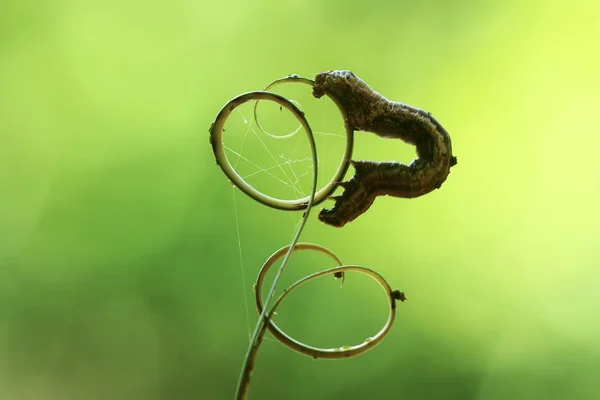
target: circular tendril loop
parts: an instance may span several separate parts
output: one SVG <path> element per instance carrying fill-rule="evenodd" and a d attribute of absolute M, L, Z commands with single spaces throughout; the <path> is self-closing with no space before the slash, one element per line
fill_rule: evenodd
<path fill-rule="evenodd" d="M 301 125 L 300 125 L 293 131 L 287 134 L 283 135 L 277 135 L 269 132 L 263 128 L 259 121 L 257 111 L 260 101 L 256 101 L 254 105 L 253 112 L 253 116 L 256 124 L 259 130 L 266 135 L 275 139 L 285 139 L 289 138 L 293 136 L 300 131 Z M 308 84 L 312 86 L 314 84 L 314 80 L 309 79 L 300 77 L 296 75 L 292 75 L 290 76 L 278 79 L 272 82 L 263 89 L 263 91 L 269 91 L 279 84 L 289 82 L 297 82 L 304 83 Z M 291 102 L 303 111 L 301 105 L 297 101 L 290 99 Z"/>
<path fill-rule="evenodd" d="M 217 116 L 210 129 L 210 138 L 216 161 L 230 181 L 244 193 L 259 203 L 276 209 L 287 210 L 302 210 L 308 207 L 310 196 L 292 200 L 288 200 L 271 197 L 257 190 L 245 181 L 235 170 L 225 154 L 223 142 L 223 133 L 225 122 L 235 108 L 251 100 L 256 100 L 254 112 L 256 117 L 256 106 L 260 100 L 274 101 L 291 112 L 296 117 L 308 135 L 313 135 L 302 110 L 290 100 L 278 94 L 266 91 L 253 91 L 238 96 L 226 103 Z M 346 138 L 346 144 L 343 157 L 334 175 L 328 183 L 316 192 L 313 205 L 321 203 L 331 195 L 345 174 L 349 166 L 353 148 L 353 129 L 348 125 L 346 112 L 335 96 L 326 95 L 336 104 L 345 122 Z M 313 80 L 292 75 L 274 81 L 266 86 L 267 90 L 284 83 L 293 82 L 298 82 L 310 85 L 314 84 Z"/>
<path fill-rule="evenodd" d="M 288 287 L 272 306 L 267 319 L 267 329 L 277 340 L 291 349 L 314 358 L 338 359 L 356 356 L 369 350 L 381 342 L 389 332 L 395 319 L 397 292 L 393 291 L 385 279 L 373 270 L 358 265 L 343 265 L 338 257 L 328 249 L 322 246 L 310 243 L 298 243 L 292 251 L 309 250 L 320 252 L 332 258 L 339 266 L 314 273 L 301 279 Z M 301 285 L 324 275 L 336 275 L 347 271 L 354 271 L 367 275 L 376 281 L 383 289 L 388 299 L 389 308 L 388 319 L 380 331 L 374 336 L 357 345 L 334 348 L 317 348 L 298 341 L 287 335 L 273 322 L 272 317 L 276 309 L 288 294 Z M 259 315 L 263 312 L 262 297 L 262 288 L 265 277 L 272 266 L 282 257 L 286 254 L 290 246 L 285 246 L 274 253 L 269 257 L 260 270 L 255 286 L 255 297 L 256 307 Z"/>

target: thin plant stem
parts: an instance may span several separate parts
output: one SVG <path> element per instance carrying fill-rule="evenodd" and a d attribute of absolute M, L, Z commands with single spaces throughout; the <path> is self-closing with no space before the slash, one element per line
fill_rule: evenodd
<path fill-rule="evenodd" d="M 265 299 L 263 311 L 260 315 L 247 351 L 237 388 L 236 395 L 236 399 L 240 400 L 246 399 L 250 383 L 251 374 L 253 370 L 257 352 L 262 342 L 266 328 L 268 319 L 270 315 L 269 310 L 269 305 L 274 295 L 278 283 L 284 270 L 305 226 L 314 202 L 317 187 L 318 167 L 315 139 L 310 128 L 307 123 L 305 127 L 310 146 L 313 167 L 312 186 L 306 210 L 305 210 L 300 224 L 292 240 L 289 248 L 277 272 L 270 289 Z"/>

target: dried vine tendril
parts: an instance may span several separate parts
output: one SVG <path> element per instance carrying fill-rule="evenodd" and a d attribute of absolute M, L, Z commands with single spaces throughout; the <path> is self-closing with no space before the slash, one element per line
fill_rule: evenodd
<path fill-rule="evenodd" d="M 232 183 L 249 196 L 262 204 L 282 210 L 306 210 L 290 245 L 282 248 L 271 255 L 260 270 L 255 286 L 255 298 L 259 318 L 245 359 L 236 394 L 236 399 L 245 399 L 249 388 L 250 379 L 258 349 L 267 330 L 278 340 L 295 351 L 317 358 L 335 359 L 352 357 L 363 353 L 380 343 L 390 330 L 395 318 L 396 300 L 404 301 L 406 299 L 403 293 L 390 287 L 383 277 L 370 269 L 355 265 L 343 265 L 336 255 L 324 247 L 309 243 L 297 243 L 313 206 L 325 200 L 336 189 L 348 168 L 353 146 L 353 127 L 348 123 L 349 119 L 345 108 L 337 97 L 324 90 L 322 94 L 328 95 L 338 107 L 345 121 L 346 135 L 346 149 L 341 163 L 333 178 L 321 189 L 317 191 L 317 175 L 318 171 L 316 147 L 311 128 L 299 107 L 290 100 L 280 95 L 267 91 L 280 84 L 291 82 L 298 82 L 314 86 L 315 81 L 294 75 L 275 80 L 263 90 L 244 93 L 227 102 L 218 114 L 210 129 L 210 139 L 217 163 Z M 225 154 L 222 139 L 224 124 L 235 108 L 251 100 L 255 100 L 255 116 L 256 122 L 256 104 L 261 100 L 273 101 L 292 113 L 306 132 L 310 147 L 313 165 L 312 187 L 309 197 L 293 200 L 284 200 L 271 197 L 256 190 L 239 176 L 229 162 Z M 344 278 L 345 271 L 355 271 L 369 276 L 381 286 L 388 297 L 389 313 L 387 322 L 377 334 L 358 345 L 327 349 L 316 348 L 302 343 L 285 334 L 272 320 L 275 311 L 288 294 L 302 284 L 325 275 L 332 275 L 337 278 Z M 284 290 L 283 294 L 269 307 L 275 292 L 276 286 L 292 253 L 299 250 L 309 250 L 321 252 L 335 260 L 338 266 L 305 277 Z M 262 287 L 265 276 L 274 263 L 284 257 L 263 304 L 262 297 Z M 296 134 L 299 130 L 283 136 L 276 136 L 267 132 L 259 125 L 260 130 L 271 136 L 281 138 Z"/>

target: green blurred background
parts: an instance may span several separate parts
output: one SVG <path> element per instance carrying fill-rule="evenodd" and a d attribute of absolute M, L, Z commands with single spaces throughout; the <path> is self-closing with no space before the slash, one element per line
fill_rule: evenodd
<path fill-rule="evenodd" d="M 265 208 L 233 190 L 213 160 L 207 128 L 224 102 L 241 92 L 258 89 L 274 79 L 292 73 L 311 76 L 324 69 L 350 69 L 388 97 L 432 111 L 450 133 L 459 163 L 441 190 L 415 200 L 379 198 L 370 211 L 341 230 L 325 226 L 312 215 L 302 239 L 327 245 L 347 263 L 369 265 L 407 293 L 409 301 L 399 307 L 397 324 L 383 343 L 365 355 L 344 361 L 311 360 L 267 339 L 260 351 L 250 395 L 256 399 L 600 399 L 600 248 L 599 128 L 596 119 L 600 105 L 600 6 L 598 2 L 508 1 L 279 1 L 55 1 L 1 0 L 0 5 L 0 399 L 232 399 L 255 313 L 250 304 L 253 278 L 264 259 L 290 241 L 298 215 Z M 375 333 L 385 321 L 385 297 L 368 278 L 349 276 L 342 291 L 332 278 L 307 285 L 282 306 L 278 322 L 301 340 L 323 347 L 356 343 Z M 356 133 L 355 159 L 409 159 L 415 151 L 402 143 Z M 320 256 L 298 255 L 284 278 L 286 282 L 329 264 Z"/>

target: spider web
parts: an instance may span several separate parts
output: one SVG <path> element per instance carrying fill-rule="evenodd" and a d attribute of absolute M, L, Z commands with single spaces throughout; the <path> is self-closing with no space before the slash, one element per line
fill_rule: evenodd
<path fill-rule="evenodd" d="M 302 178 L 307 177 L 312 170 L 312 161 L 310 157 L 299 157 L 295 155 L 302 140 L 306 142 L 306 137 L 301 134 L 296 135 L 294 144 L 289 155 L 281 153 L 276 156 L 262 137 L 264 133 L 259 131 L 255 121 L 247 119 L 240 110 L 236 110 L 241 119 L 246 127 L 245 131 L 242 137 L 240 147 L 237 151 L 228 145 L 224 145 L 228 158 L 236 171 L 242 160 L 247 166 L 253 167 L 253 171 L 244 173 L 240 175 L 245 181 L 260 174 L 264 174 L 272 178 L 276 183 L 281 184 L 292 190 L 294 198 L 304 197 L 308 196 L 308 191 L 309 187 L 305 187 L 307 182 L 302 183 Z M 245 145 L 249 135 L 258 141 L 268 156 L 268 159 L 274 164 L 266 167 L 259 165 L 259 161 L 255 162 L 243 154 Z M 317 138 L 330 137 L 336 137 L 344 140 L 345 136 L 340 134 L 325 132 L 313 131 Z M 321 153 L 324 152 L 325 143 L 321 139 L 319 148 Z M 321 167 L 322 160 L 319 155 L 317 161 Z M 278 177 L 276 171 L 280 173 Z"/>
<path fill-rule="evenodd" d="M 225 139 L 223 144 L 227 157 L 233 167 L 243 180 L 267 195 L 271 195 L 272 189 L 276 186 L 280 187 L 280 192 L 273 197 L 296 199 L 306 197 L 310 189 L 313 168 L 311 156 L 304 157 L 298 154 L 301 150 L 301 144 L 308 146 L 306 133 L 302 130 L 290 139 L 281 140 L 269 138 L 260 128 L 253 118 L 246 118 L 242 107 L 236 108 L 238 127 L 233 129 L 237 130 L 239 136 L 237 146 L 226 144 Z M 251 328 L 247 286 L 242 245 L 236 188 L 233 186 L 232 194 L 236 227 L 238 254 L 241 272 L 248 339 L 251 340 Z M 335 144 L 341 149 L 345 140 L 345 135 L 331 132 L 313 131 L 318 149 L 319 176 L 324 172 L 322 166 L 328 164 L 337 166 L 338 160 L 328 160 L 327 138 L 340 142 Z M 285 152 L 270 148 L 270 144 L 284 143 L 289 150 Z M 297 229 L 302 219 L 296 221 L 292 213 L 288 213 L 294 233 Z M 261 187 L 255 186 L 253 179 L 260 178 Z M 327 105 L 326 103 L 324 118 L 326 125 L 327 121 Z M 281 188 L 285 189 L 286 197 L 281 195 Z M 325 174 L 332 174 L 325 169 Z M 257 155 L 259 149 L 262 156 Z M 303 151 L 308 153 L 307 148 Z"/>

